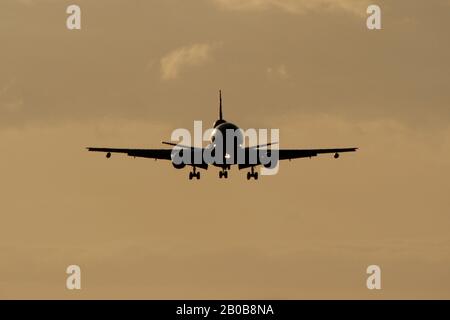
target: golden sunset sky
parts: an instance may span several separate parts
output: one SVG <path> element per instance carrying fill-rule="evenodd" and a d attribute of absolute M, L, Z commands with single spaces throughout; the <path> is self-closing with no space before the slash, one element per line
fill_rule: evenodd
<path fill-rule="evenodd" d="M 311 299 L 450 298 L 450 1 L 446 0 L 106 0 L 0 0 L 0 298 L 202 299 Z M 202 180 L 188 181 L 188 169 L 175 170 L 169 162 L 114 156 L 110 159 L 85 151 L 86 146 L 144 148 L 162 148 L 174 128 L 193 128 L 193 120 L 203 120 L 205 127 L 217 119 L 218 89 L 224 90 L 224 118 L 246 128 L 280 128 L 280 148 L 360 147 L 359 151 L 334 160 L 331 155 L 282 163 L 278 175 L 247 181 L 245 171 L 231 170 L 228 180 L 218 179 L 218 168 L 202 171 Z M 382 30 L 371 31 L 366 28 L 366 7 L 374 2 L 382 8 Z M 82 271 L 82 290 L 66 290 L 66 266 L 78 264 Z M 366 268 L 374 263 L 382 269 L 382 291 L 366 289 Z M 66 29 L 66 7 L 72 3 L 81 6 L 82 30 Z"/>

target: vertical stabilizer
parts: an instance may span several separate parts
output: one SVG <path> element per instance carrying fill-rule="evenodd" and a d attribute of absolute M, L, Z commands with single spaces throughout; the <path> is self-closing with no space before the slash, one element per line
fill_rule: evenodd
<path fill-rule="evenodd" d="M 213 127 L 215 128 L 221 124 L 227 122 L 223 119 L 222 106 L 222 93 L 220 89 L 219 91 L 219 119 L 218 119 L 214 122 Z"/>
<path fill-rule="evenodd" d="M 219 92 L 219 98 L 220 102 L 219 107 L 219 120 L 223 120 L 222 107 L 222 93 L 220 89 Z"/>

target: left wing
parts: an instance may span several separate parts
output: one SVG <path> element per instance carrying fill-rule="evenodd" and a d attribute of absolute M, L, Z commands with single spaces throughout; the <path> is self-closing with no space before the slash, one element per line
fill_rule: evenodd
<path fill-rule="evenodd" d="M 106 153 L 106 157 L 110 158 L 112 153 L 122 153 L 132 157 L 148 158 L 166 160 L 172 161 L 173 152 L 177 152 L 177 149 L 133 149 L 111 148 L 106 148 L 88 147 L 87 150 L 93 152 L 102 152 Z M 191 159 L 195 159 L 195 154 L 198 153 L 203 154 L 203 148 L 192 147 L 186 146 L 178 145 L 180 151 L 188 150 L 191 154 Z M 189 163 L 185 164 L 191 166 L 201 168 L 206 170 L 208 168 L 208 164 L 203 161 L 200 164 Z M 173 145 L 177 145 L 175 144 L 163 142 L 166 144 Z"/>
<path fill-rule="evenodd" d="M 167 160 L 171 160 L 171 155 L 172 149 L 133 149 L 111 148 L 104 148 L 88 147 L 87 150 L 93 152 L 103 152 L 107 153 L 108 159 L 111 155 L 111 153 L 120 153 L 127 154 L 128 156 L 145 158 L 149 158 Z"/>

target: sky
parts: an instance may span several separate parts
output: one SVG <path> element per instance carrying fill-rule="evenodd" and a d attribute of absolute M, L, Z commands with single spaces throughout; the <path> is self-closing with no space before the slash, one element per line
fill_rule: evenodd
<path fill-rule="evenodd" d="M 393 0 L 389 1 L 341 0 L 107 0 L 1 0 L 0 5 L 0 299 L 48 299 L 228 299 L 450 299 L 450 82 L 449 1 Z M 86 146 L 144 148 L 161 148 L 176 127 L 192 129 L 194 120 L 204 120 L 204 128 L 217 119 L 218 89 L 223 90 L 224 118 L 244 128 L 280 128 L 280 148 L 360 147 L 357 153 L 343 154 L 337 161 L 330 156 L 282 162 L 278 175 L 247 181 L 245 170 L 232 169 L 227 180 L 218 179 L 218 169 L 203 170 L 201 180 L 188 181 L 188 169 L 175 170 L 169 162 L 114 155 L 111 159 L 85 151 Z M 366 7 L 374 2 L 382 9 L 382 31 L 366 29 Z M 82 290 L 66 290 L 66 267 L 73 264 L 81 266 Z M 366 267 L 378 264 L 382 271 L 382 290 L 366 289 Z M 66 29 L 67 7 L 73 3 L 81 7 L 81 30 Z"/>

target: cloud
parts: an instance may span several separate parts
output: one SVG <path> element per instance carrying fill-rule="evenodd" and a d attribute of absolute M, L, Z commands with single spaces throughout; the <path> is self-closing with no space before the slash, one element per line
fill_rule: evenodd
<path fill-rule="evenodd" d="M 21 95 L 18 88 L 16 79 L 12 79 L 4 86 L 0 88 L 0 115 L 4 115 L 6 111 L 6 113 L 12 113 L 20 111 L 24 106 L 24 99 Z"/>
<path fill-rule="evenodd" d="M 193 44 L 193 45 L 181 47 L 170 52 L 162 58 L 160 62 L 161 66 L 161 76 L 163 80 L 172 80 L 178 78 L 180 73 L 185 69 L 192 67 L 197 67 L 202 65 L 206 63 L 211 60 L 211 56 L 213 51 L 219 44 Z"/>
<path fill-rule="evenodd" d="M 284 64 L 274 67 L 268 67 L 266 71 L 268 76 L 272 78 L 272 77 L 276 78 L 283 79 L 283 80 L 289 78 L 289 74 Z"/>
<path fill-rule="evenodd" d="M 5 86 L 1 87 L 0 88 L 0 97 L 1 97 L 7 93 L 16 83 L 16 80 L 14 79 L 10 80 Z"/>
<path fill-rule="evenodd" d="M 212 0 L 225 9 L 234 10 L 247 11 L 277 9 L 296 14 L 302 14 L 312 10 L 320 9 L 339 10 L 349 11 L 358 15 L 362 15 L 366 13 L 366 9 L 369 4 L 369 0 Z"/>

